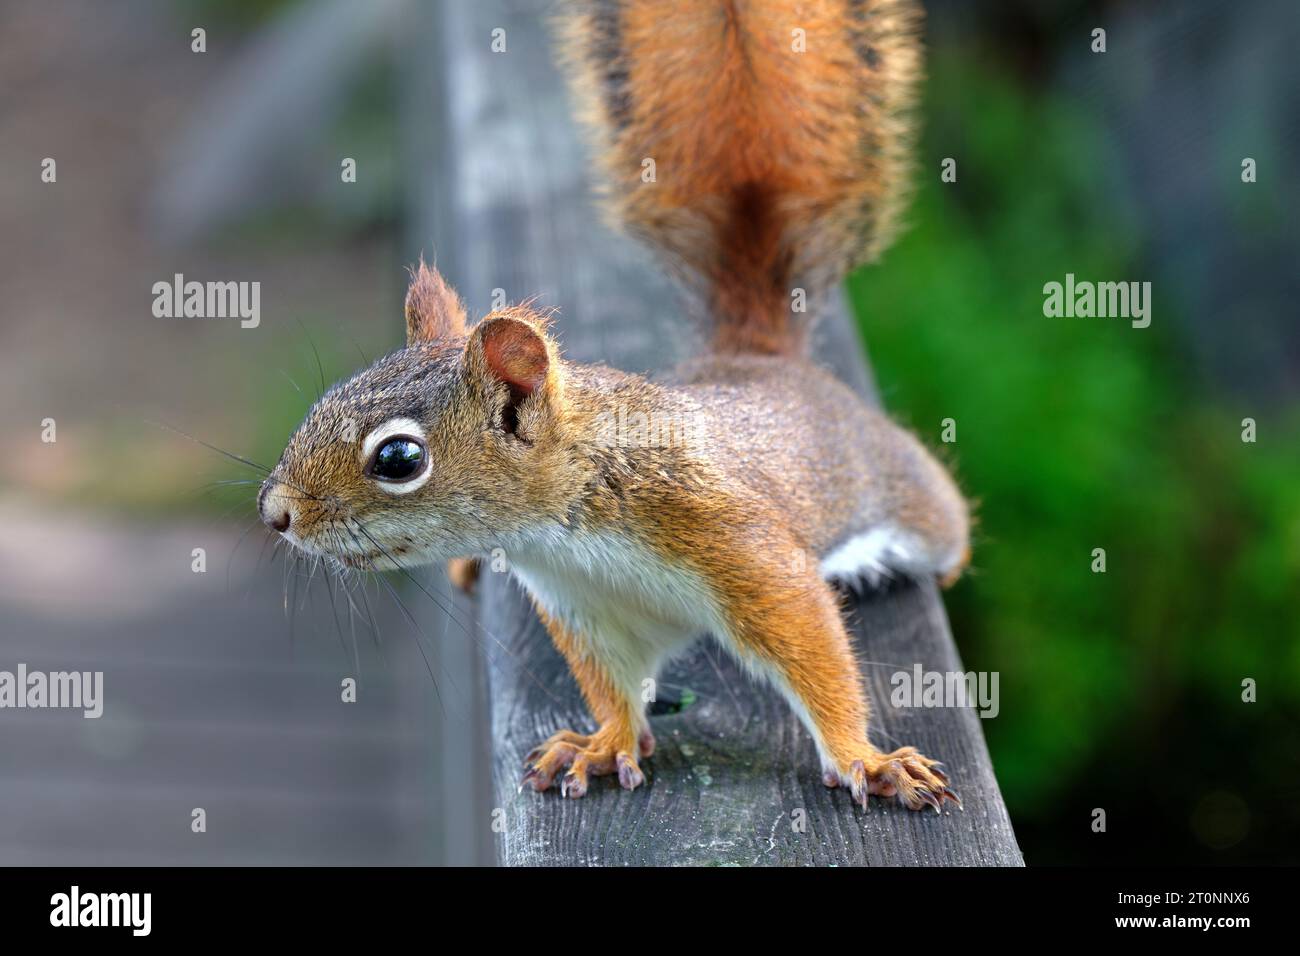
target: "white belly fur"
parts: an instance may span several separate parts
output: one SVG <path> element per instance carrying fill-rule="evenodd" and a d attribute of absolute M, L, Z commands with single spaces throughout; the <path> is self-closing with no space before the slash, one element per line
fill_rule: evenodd
<path fill-rule="evenodd" d="M 646 681 L 655 679 L 664 660 L 702 634 L 722 630 L 723 624 L 710 590 L 696 574 L 685 569 L 670 567 L 644 546 L 621 535 L 568 532 L 548 547 L 513 556 L 512 573 L 550 616 L 564 623 L 583 647 L 599 646 L 599 655 L 614 681 L 632 699 L 642 699 Z"/>

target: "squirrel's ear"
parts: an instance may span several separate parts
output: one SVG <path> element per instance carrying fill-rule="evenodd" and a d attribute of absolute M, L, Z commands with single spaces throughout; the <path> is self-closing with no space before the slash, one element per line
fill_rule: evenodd
<path fill-rule="evenodd" d="M 541 332 L 528 321 L 510 316 L 490 316 L 475 327 L 471 341 L 471 347 L 481 359 L 485 370 L 495 379 L 505 384 L 521 399 L 533 393 L 545 382 L 550 360 L 545 340 Z"/>
<path fill-rule="evenodd" d="M 430 268 L 421 260 L 417 268 L 411 270 L 411 281 L 405 301 L 405 312 L 408 346 L 459 336 L 464 333 L 466 321 L 465 309 L 458 296 L 435 269 Z"/>
<path fill-rule="evenodd" d="M 483 375 L 508 387 L 509 397 L 503 420 L 506 430 L 514 433 L 516 429 L 518 405 L 544 387 L 551 368 L 551 356 L 545 336 L 538 327 L 526 319 L 508 315 L 488 316 L 473 329 L 466 350 L 466 360 L 473 374 Z"/>

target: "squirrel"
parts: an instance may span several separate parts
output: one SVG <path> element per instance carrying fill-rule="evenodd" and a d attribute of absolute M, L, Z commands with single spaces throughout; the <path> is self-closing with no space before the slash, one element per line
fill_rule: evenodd
<path fill-rule="evenodd" d="M 607 175 L 606 202 L 616 221 L 654 248 L 683 284 L 708 336 L 706 351 L 663 381 L 563 359 L 544 314 L 526 304 L 501 308 L 470 324 L 458 294 L 421 259 L 405 300 L 407 345 L 328 391 L 311 409 L 258 493 L 264 522 L 299 548 L 353 568 L 383 571 L 451 560 L 454 579 L 469 580 L 465 557 L 502 549 L 586 700 L 595 731 L 560 730 L 527 755 L 521 787 L 581 798 L 593 776 L 612 775 L 628 791 L 645 782 L 640 764 L 655 748 L 640 691 L 666 658 L 708 632 L 752 674 L 767 680 L 787 699 L 815 742 L 826 786 L 844 786 L 865 810 L 870 793 L 919 809 L 960 802 L 940 764 L 908 746 L 884 753 L 868 740 L 869 703 L 833 587 L 894 575 L 952 583 L 969 560 L 969 507 L 951 477 L 922 444 L 808 359 L 809 317 L 854 264 L 875 258 L 889 241 L 903 204 L 914 131 L 910 116 L 921 66 L 918 5 L 907 0 L 569 0 L 560 24 L 569 74 Z M 804 313 L 790 307 L 796 289 L 815 305 Z M 655 159 L 654 182 L 641 179 L 645 157 Z"/>

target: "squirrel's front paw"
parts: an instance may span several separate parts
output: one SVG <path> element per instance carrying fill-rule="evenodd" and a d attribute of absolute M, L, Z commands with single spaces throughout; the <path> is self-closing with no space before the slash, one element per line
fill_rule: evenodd
<path fill-rule="evenodd" d="M 940 813 L 945 800 L 950 800 L 961 808 L 960 797 L 948 786 L 949 780 L 940 763 L 919 753 L 913 747 L 904 747 L 887 754 L 875 750 L 864 758 L 853 761 L 844 783 L 849 786 L 854 800 L 866 810 L 869 793 L 884 797 L 897 796 L 900 802 L 909 809 L 918 810 L 928 806 Z"/>
<path fill-rule="evenodd" d="M 631 749 L 635 747 L 642 756 L 648 756 L 654 749 L 654 740 L 648 731 L 642 733 L 636 743 L 618 738 L 629 735 L 618 735 L 602 730 L 589 736 L 562 729 L 524 758 L 527 769 L 519 788 L 529 787 L 539 792 L 550 788 L 561 771 L 566 771 L 560 782 L 561 796 L 578 799 L 587 793 L 589 777 L 616 774 L 623 789 L 632 790 L 644 782 L 645 778 Z"/>

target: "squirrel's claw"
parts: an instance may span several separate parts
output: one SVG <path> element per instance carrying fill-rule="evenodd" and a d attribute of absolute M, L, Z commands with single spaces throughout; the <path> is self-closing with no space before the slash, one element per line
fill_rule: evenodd
<path fill-rule="evenodd" d="M 854 761 L 849 770 L 848 781 L 853 798 L 864 810 L 868 808 L 867 799 L 870 794 L 886 797 L 895 796 L 908 809 L 916 810 L 929 807 L 942 814 L 944 802 L 951 801 L 962 809 L 961 799 L 948 785 L 949 780 L 938 762 L 926 757 L 910 747 L 905 747 L 888 754 L 875 753 L 872 757 Z"/>
<path fill-rule="evenodd" d="M 622 787 L 627 790 L 634 790 L 645 781 L 644 775 L 633 757 L 626 753 L 619 753 L 616 757 L 616 763 L 619 782 Z"/>
<path fill-rule="evenodd" d="M 545 777 L 537 767 L 531 767 L 525 774 L 519 785 L 519 792 L 522 792 L 525 787 L 530 787 L 535 791 L 539 792 L 548 788 L 550 784 L 549 778 Z"/>
<path fill-rule="evenodd" d="M 588 778 L 584 768 L 574 767 L 567 772 L 561 781 L 560 790 L 562 797 L 576 799 L 586 795 L 588 787 Z"/>

